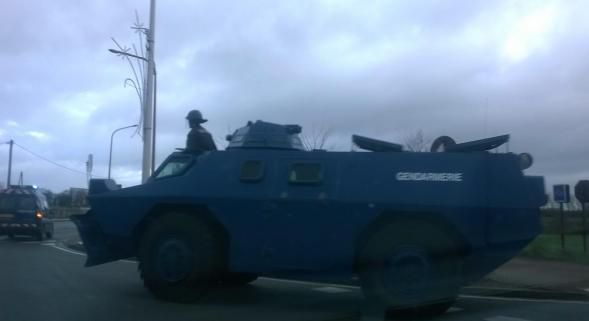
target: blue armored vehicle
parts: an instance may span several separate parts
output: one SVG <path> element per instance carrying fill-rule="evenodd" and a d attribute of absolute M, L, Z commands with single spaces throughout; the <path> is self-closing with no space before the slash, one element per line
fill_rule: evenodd
<path fill-rule="evenodd" d="M 431 152 L 406 152 L 401 145 L 354 135 L 352 140 L 364 152 L 333 152 L 304 149 L 300 138 L 301 126 L 255 121 L 227 136 L 229 143 L 225 150 L 201 152 L 182 150 L 172 153 L 145 184 L 121 189 L 111 180 L 92 180 L 89 193 L 90 212 L 74 218 L 88 254 L 86 265 L 90 266 L 136 256 L 144 285 L 158 298 L 174 301 L 194 301 L 213 287 L 250 283 L 259 276 L 318 279 L 323 276 L 345 280 L 357 279 L 368 299 L 394 309 L 442 313 L 450 306 L 461 287 L 479 279 L 513 257 L 541 231 L 539 207 L 545 203 L 544 178 L 524 175 L 522 170 L 532 165 L 530 154 L 497 153 L 496 148 L 508 141 L 508 135 L 457 144 L 446 135 L 434 141 Z"/>

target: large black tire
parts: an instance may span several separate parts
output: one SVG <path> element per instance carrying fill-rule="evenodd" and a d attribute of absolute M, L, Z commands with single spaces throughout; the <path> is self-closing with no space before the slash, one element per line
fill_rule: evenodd
<path fill-rule="evenodd" d="M 45 232 L 42 228 L 37 231 L 36 231 L 34 236 L 37 241 L 43 241 L 45 236 Z"/>
<path fill-rule="evenodd" d="M 140 240 L 138 255 L 140 274 L 146 288 L 150 290 L 156 298 L 168 301 L 184 303 L 194 302 L 206 294 L 211 287 L 218 283 L 218 279 L 223 269 L 223 249 L 221 240 L 209 224 L 196 217 L 181 213 L 170 213 L 162 216 L 149 225 Z"/>
<path fill-rule="evenodd" d="M 47 228 L 45 233 L 46 237 L 46 238 L 50 239 L 53 238 L 54 230 L 54 226 L 52 222 L 51 224 L 47 225 Z"/>
<path fill-rule="evenodd" d="M 432 144 L 430 148 L 431 153 L 432 152 L 442 152 L 446 151 L 446 149 L 455 145 L 456 145 L 455 141 L 450 137 L 448 136 L 441 136 L 437 138 L 436 138 Z"/>
<path fill-rule="evenodd" d="M 377 231 L 363 244 L 359 254 L 359 271 L 362 288 L 366 298 L 394 314 L 405 317 L 412 316 L 433 316 L 443 314 L 452 304 L 457 295 L 460 285 L 459 277 L 461 270 L 461 263 L 459 245 L 442 230 L 427 222 L 409 221 L 402 222 L 398 221 L 384 226 Z"/>
<path fill-rule="evenodd" d="M 254 274 L 244 273 L 225 273 L 220 280 L 220 285 L 227 287 L 235 287 L 244 286 L 258 279 L 258 276 Z"/>

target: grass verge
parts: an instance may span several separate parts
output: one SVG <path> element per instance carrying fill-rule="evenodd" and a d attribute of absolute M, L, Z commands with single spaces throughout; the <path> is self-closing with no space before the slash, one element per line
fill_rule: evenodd
<path fill-rule="evenodd" d="M 524 257 L 564 261 L 585 264 L 589 264 L 589 253 L 584 253 L 583 248 L 583 240 L 582 235 L 565 235 L 565 248 L 562 250 L 561 243 L 561 238 L 559 234 L 541 234 L 519 254 Z M 589 238 L 588 240 L 588 251 L 589 249 Z"/>

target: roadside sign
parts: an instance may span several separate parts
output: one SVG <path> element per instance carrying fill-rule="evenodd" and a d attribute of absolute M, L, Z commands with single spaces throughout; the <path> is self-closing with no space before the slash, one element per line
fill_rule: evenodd
<path fill-rule="evenodd" d="M 553 185 L 553 193 L 554 201 L 560 203 L 569 203 L 570 201 L 570 189 L 568 184 L 561 184 L 557 185 Z"/>
<path fill-rule="evenodd" d="M 577 199 L 578 199 L 580 203 L 589 203 L 589 180 L 579 180 L 575 186 L 575 195 Z"/>

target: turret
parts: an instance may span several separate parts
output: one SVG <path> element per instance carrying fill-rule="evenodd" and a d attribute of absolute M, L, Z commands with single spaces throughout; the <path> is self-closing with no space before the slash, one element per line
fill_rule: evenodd
<path fill-rule="evenodd" d="M 246 126 L 236 130 L 232 135 L 227 135 L 226 139 L 230 142 L 226 150 L 239 149 L 271 149 L 294 150 L 300 151 L 305 150 L 299 136 L 302 130 L 301 126 L 297 125 L 283 125 L 266 122 L 259 120 L 255 122 L 249 122 Z"/>

